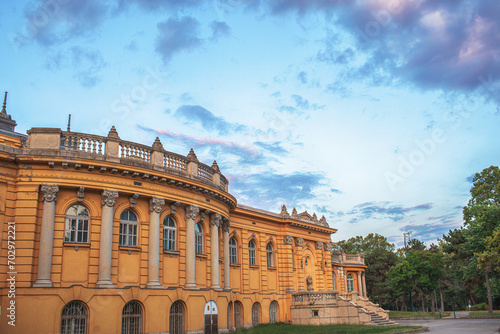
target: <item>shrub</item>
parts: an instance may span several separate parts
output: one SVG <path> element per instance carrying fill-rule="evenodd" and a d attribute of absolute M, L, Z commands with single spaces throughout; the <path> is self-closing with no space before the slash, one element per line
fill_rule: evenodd
<path fill-rule="evenodd" d="M 480 304 L 473 305 L 472 308 L 473 311 L 487 310 L 488 308 L 487 304 L 485 303 L 478 303 Z"/>

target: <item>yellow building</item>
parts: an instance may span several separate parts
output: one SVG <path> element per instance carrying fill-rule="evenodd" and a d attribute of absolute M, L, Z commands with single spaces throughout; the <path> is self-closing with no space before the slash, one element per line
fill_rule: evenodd
<path fill-rule="evenodd" d="M 48 128 L 33 128 L 25 135 L 14 132 L 15 123 L 6 112 L 4 104 L 0 119 L 0 333 L 207 333 L 226 332 L 263 323 L 292 321 L 293 297 L 331 291 L 340 298 L 349 298 L 350 291 L 366 298 L 363 258 L 357 255 L 333 254 L 330 236 L 337 230 L 329 227 L 324 216 L 320 219 L 305 212 L 298 214 L 294 208 L 290 215 L 284 205 L 279 214 L 240 205 L 228 191 L 228 182 L 215 162 L 210 166 L 199 162 L 192 149 L 187 156 L 165 151 L 158 137 L 151 147 L 122 140 L 113 126 L 107 137 Z"/>

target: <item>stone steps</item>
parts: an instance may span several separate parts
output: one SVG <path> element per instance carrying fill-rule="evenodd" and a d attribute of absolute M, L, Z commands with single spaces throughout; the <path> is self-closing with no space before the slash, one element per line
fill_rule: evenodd
<path fill-rule="evenodd" d="M 371 321 L 365 324 L 370 325 L 387 326 L 391 326 L 398 325 L 398 323 L 389 319 L 385 319 L 378 315 L 370 311 Z"/>

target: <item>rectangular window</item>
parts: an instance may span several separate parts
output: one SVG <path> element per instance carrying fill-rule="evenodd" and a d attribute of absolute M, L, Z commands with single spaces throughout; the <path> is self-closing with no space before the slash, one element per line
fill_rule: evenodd
<path fill-rule="evenodd" d="M 232 264 L 237 264 L 237 248 L 235 247 L 230 247 L 230 252 L 229 257 L 231 265 Z"/>
<path fill-rule="evenodd" d="M 68 218 L 66 219 L 65 242 L 88 243 L 88 220 L 84 219 Z"/>
<path fill-rule="evenodd" d="M 131 223 L 127 221 L 122 221 L 120 224 L 119 246 L 123 246 L 136 247 L 137 245 L 137 224 Z"/>
<path fill-rule="evenodd" d="M 255 266 L 256 264 L 256 252 L 255 248 L 250 248 L 249 251 L 249 265 Z"/>
<path fill-rule="evenodd" d="M 195 250 L 196 254 L 203 254 L 203 234 L 197 232 L 195 236 L 196 237 L 195 244 Z"/>
<path fill-rule="evenodd" d="M 163 248 L 164 250 L 175 251 L 175 229 L 164 228 L 164 233 Z"/>

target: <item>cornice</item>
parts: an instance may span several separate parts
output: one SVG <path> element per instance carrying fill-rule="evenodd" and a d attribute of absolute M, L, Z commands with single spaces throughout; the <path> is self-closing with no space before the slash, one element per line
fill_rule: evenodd
<path fill-rule="evenodd" d="M 52 169 L 57 169 L 68 170 L 73 169 L 81 172 L 96 173 L 126 177 L 135 180 L 134 182 L 140 182 L 145 181 L 176 187 L 194 193 L 198 193 L 203 196 L 217 200 L 227 206 L 230 211 L 236 208 L 236 199 L 231 195 L 197 180 L 192 180 L 182 176 L 174 175 L 164 172 L 139 167 L 86 159 L 74 159 L 70 161 L 61 157 L 52 157 L 42 156 L 44 157 L 23 154 L 16 157 L 17 164 L 27 163 L 32 165 L 35 164 L 45 165 Z"/>

